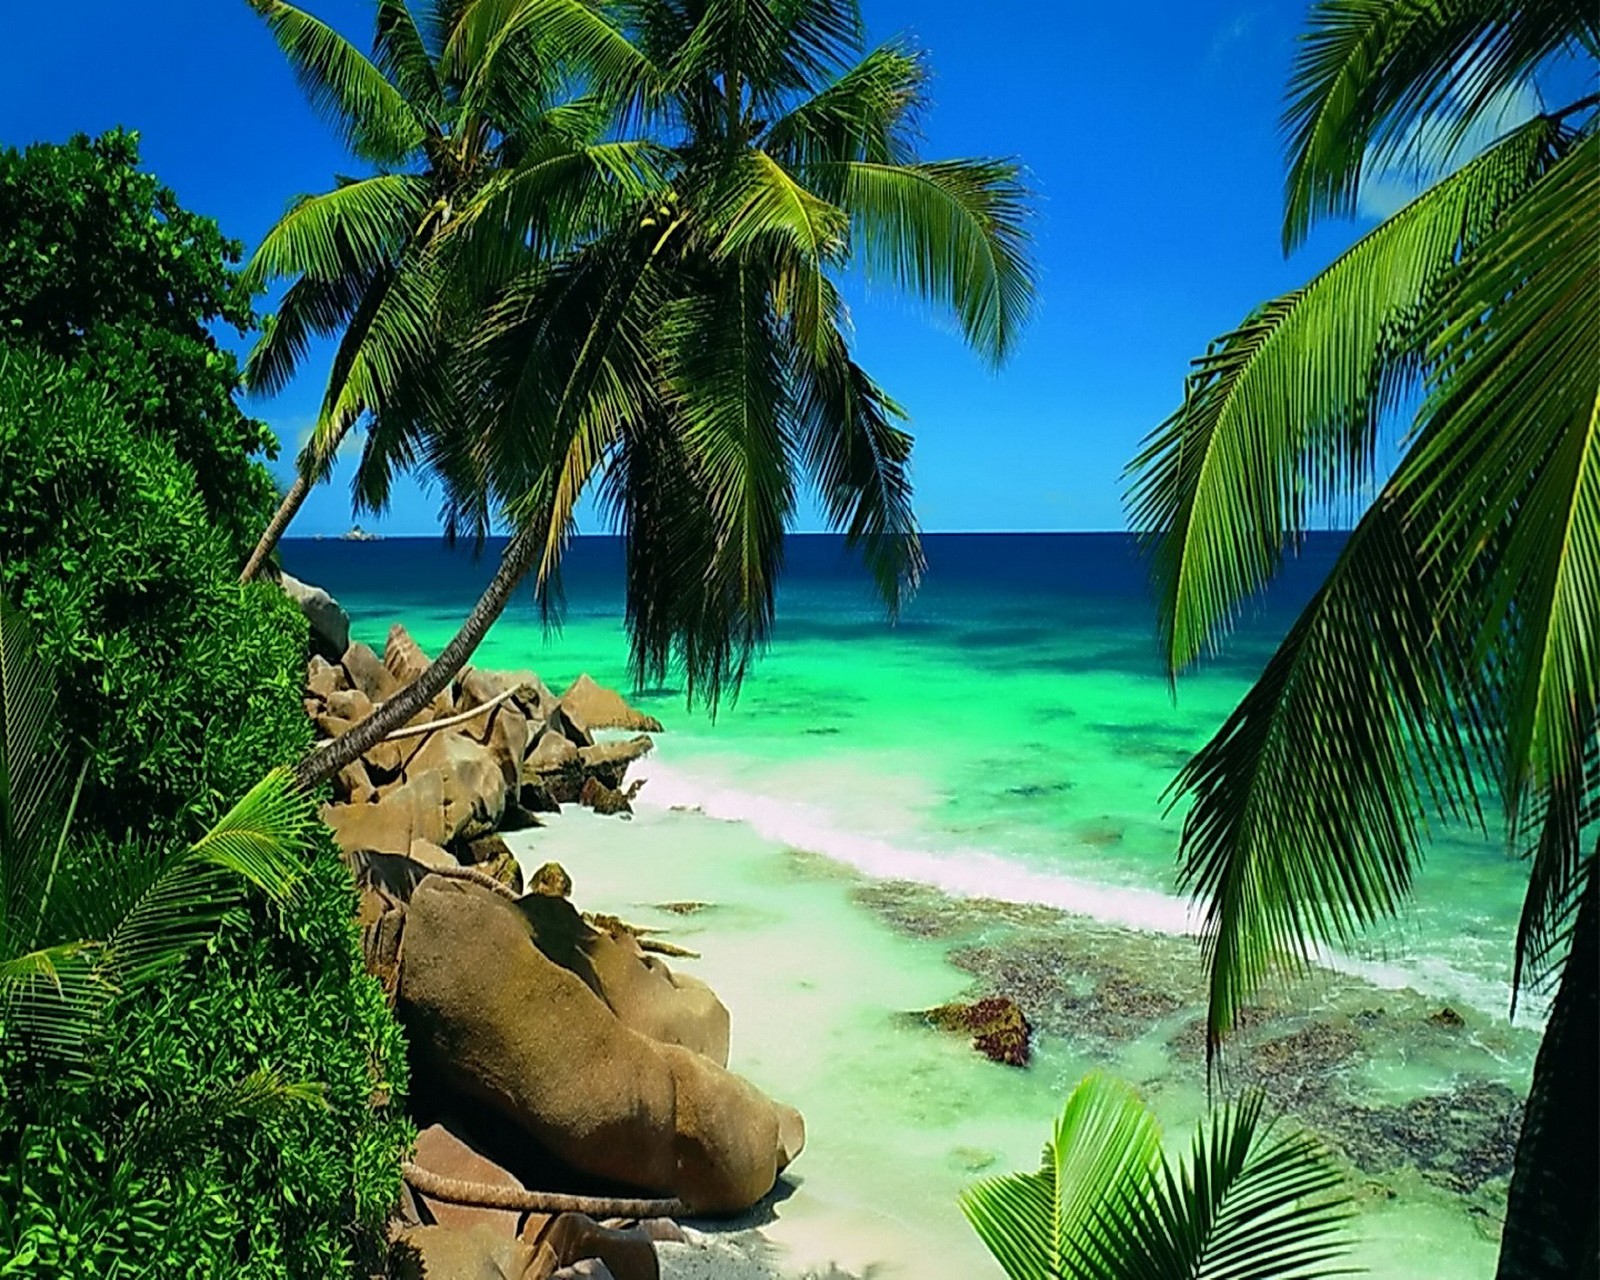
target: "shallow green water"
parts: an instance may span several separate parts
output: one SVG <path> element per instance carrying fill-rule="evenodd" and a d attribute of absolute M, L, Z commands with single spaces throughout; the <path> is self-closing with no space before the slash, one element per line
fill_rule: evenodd
<path fill-rule="evenodd" d="M 820 940 L 850 937 L 835 992 L 859 997 L 817 1004 L 848 1063 L 856 1111 L 835 1098 L 821 1107 L 828 1128 L 879 1125 L 921 1163 L 939 1167 L 936 1197 L 948 1208 L 965 1150 L 991 1149 L 1030 1162 L 1055 1104 L 1086 1065 L 1109 1057 L 1105 1047 L 1058 1037 L 1043 1070 L 1010 1075 L 945 1044 L 897 1056 L 892 1045 L 924 1045 L 925 1036 L 883 1029 L 886 1012 L 916 1005 L 889 976 L 936 1001 L 958 994 L 969 977 L 950 968 L 941 941 L 896 938 L 843 887 L 799 889 L 781 869 L 788 848 L 823 855 L 870 877 L 923 882 L 955 895 L 1047 904 L 1106 922 L 1180 936 L 1190 921 L 1174 880 L 1178 817 L 1164 815 L 1162 795 L 1176 770 L 1234 706 L 1337 546 L 1319 546 L 1243 627 L 1222 658 L 1180 684 L 1176 703 L 1157 665 L 1144 586 L 1125 542 L 1114 538 L 935 539 L 927 587 L 898 627 L 890 629 L 831 545 L 802 543 L 792 555 L 774 646 L 715 724 L 666 689 L 639 700 L 668 724 L 643 798 L 656 816 L 677 805 L 738 822 L 736 839 L 716 824 L 728 865 L 759 886 L 783 883 L 784 894 L 757 894 L 758 908 Z M 1447 1002 L 1467 1013 L 1471 1039 L 1463 1050 L 1440 1057 L 1404 1034 L 1363 1043 L 1363 1061 L 1342 1068 L 1372 1098 L 1399 1103 L 1484 1078 L 1522 1088 L 1536 1038 L 1505 1026 L 1512 939 L 1525 877 L 1495 839 L 1448 831 L 1435 842 L 1407 915 L 1332 963 L 1387 990 L 1316 983 L 1295 994 L 1305 1007 L 1404 1005 L 1412 988 L 1418 1012 Z M 397 618 L 432 652 L 450 637 L 489 570 L 424 543 L 298 544 L 285 554 L 290 570 L 330 588 L 351 611 L 357 636 L 377 645 Z M 557 689 L 585 669 L 604 683 L 626 685 L 626 651 L 614 554 L 600 546 L 576 556 L 564 629 L 552 636 L 522 602 L 491 633 L 478 658 L 486 667 L 534 667 Z M 1385 1243 L 1365 1259 L 1378 1275 L 1488 1275 L 1492 1269 L 1493 1195 L 1480 1189 L 1472 1208 L 1388 1170 L 1363 1215 L 1368 1237 Z M 1162 1041 L 1115 1047 L 1114 1064 L 1163 1093 L 1162 1109 L 1174 1125 L 1198 1112 L 1202 1095 L 1189 1063 Z M 923 1070 L 960 1076 L 933 1088 L 961 1118 L 900 1114 L 897 1073 Z M 714 873 L 692 846 L 692 832 L 673 831 L 670 874 Z M 822 1139 L 810 1186 L 825 1187 L 853 1159 Z M 816 1094 L 817 1079 L 775 1072 L 795 1092 Z M 937 1235 L 930 1200 L 907 1220 Z M 1199 964 L 1183 942 L 1164 964 Z M 817 1127 L 817 1100 L 794 1096 Z M 765 946 L 759 929 L 739 946 Z"/>

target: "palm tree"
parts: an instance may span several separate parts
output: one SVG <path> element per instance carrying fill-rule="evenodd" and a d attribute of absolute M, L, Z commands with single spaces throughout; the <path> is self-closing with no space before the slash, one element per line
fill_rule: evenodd
<path fill-rule="evenodd" d="M 315 814 L 284 769 L 268 775 L 192 846 L 175 852 L 124 848 L 96 855 L 96 882 L 91 889 L 68 874 L 72 817 L 87 769 L 79 771 L 75 784 L 60 746 L 50 677 L 21 615 L 0 598 L 0 1044 L 31 1059 L 82 1068 L 88 1064 L 99 1026 L 118 998 L 167 974 L 196 947 L 206 942 L 250 886 L 281 903 L 290 899 L 301 871 L 297 856 Z"/>
<path fill-rule="evenodd" d="M 1126 1084 L 1090 1075 L 1073 1090 L 1055 1127 L 1038 1172 L 996 1176 L 969 1187 L 960 1201 L 970 1223 L 1012 1280 L 1298 1280 L 1343 1273 L 1326 1267 L 1348 1247 L 1339 1229 L 1348 1217 L 1349 1201 L 1339 1176 L 1314 1140 L 1302 1133 L 1275 1136 L 1258 1092 L 1222 1109 L 1197 1130 L 1187 1162 L 1165 1158 L 1155 1117 Z"/>
<path fill-rule="evenodd" d="M 712 705 L 738 682 L 768 634 L 785 528 L 803 483 L 813 486 L 834 526 L 860 547 L 892 612 L 922 566 L 908 471 L 911 446 L 898 406 L 852 358 L 838 276 L 855 261 L 873 277 L 953 311 L 970 345 L 997 364 L 1014 348 L 1032 299 L 1025 231 L 1026 196 L 1013 164 L 988 160 L 924 161 L 917 156 L 917 120 L 926 103 L 923 59 L 897 44 L 867 51 L 855 0 L 749 3 L 738 0 L 639 0 L 614 7 L 625 30 L 655 72 L 658 136 L 671 189 L 636 219 L 507 292 L 477 348 L 482 383 L 500 389 L 483 449 L 505 504 L 538 533 L 538 588 L 547 607 L 559 598 L 559 564 L 581 494 L 594 489 L 626 544 L 629 620 L 636 678 L 645 684 L 681 661 L 690 698 L 702 693 Z"/>
<path fill-rule="evenodd" d="M 1592 94 L 1503 129 L 1505 103 L 1536 90 L 1552 63 L 1600 56 L 1600 16 L 1575 0 L 1327 0 L 1315 7 L 1290 85 L 1286 247 L 1294 247 L 1319 217 L 1354 211 L 1364 177 L 1377 168 L 1455 152 L 1490 131 L 1495 139 L 1369 233 L 1303 288 L 1265 304 L 1198 361 L 1180 409 L 1154 433 L 1132 465 L 1131 514 L 1152 555 L 1165 657 L 1174 676 L 1203 652 L 1319 514 L 1372 491 L 1385 415 L 1421 394 L 1397 471 L 1378 490 L 1327 579 L 1239 707 L 1173 784 L 1190 801 L 1179 855 L 1185 881 L 1205 902 L 1212 1049 L 1275 964 L 1303 970 L 1319 946 L 1337 947 L 1404 900 L 1425 847 L 1428 816 L 1437 811 L 1475 821 L 1492 791 L 1529 869 L 1529 890 L 1515 945 L 1516 986 L 1560 984 L 1525 1118 L 1500 1262 L 1502 1276 L 1576 1275 L 1580 1260 L 1595 1266 L 1600 1136 L 1593 1086 L 1600 1063 L 1595 956 L 1600 684 L 1600 285 L 1592 229 L 1600 223 L 1600 143 Z"/>
<path fill-rule="evenodd" d="M 550 250 L 602 216 L 608 192 L 620 182 L 636 196 L 642 148 L 600 139 L 611 114 L 594 98 L 560 99 L 563 84 L 548 37 L 494 31 L 492 6 L 437 0 L 414 14 L 403 0 L 378 0 L 371 59 L 323 22 L 283 0 L 249 0 L 268 25 L 311 100 L 336 124 L 356 161 L 377 171 L 295 201 L 257 249 L 245 276 L 257 288 L 279 279 L 293 280 L 246 365 L 246 384 L 256 392 L 275 395 L 295 376 L 314 336 L 339 337 L 317 422 L 299 459 L 295 478 L 241 574 L 247 582 L 258 574 L 313 486 L 325 478 L 342 443 L 357 423 L 386 423 L 389 432 L 370 431 L 357 486 L 358 508 L 382 510 L 394 469 L 417 461 L 391 444 L 402 419 L 449 416 L 452 410 L 442 379 L 449 329 L 444 317 L 527 254 Z M 441 232 L 462 223 L 476 229 L 442 251 Z M 443 56 L 446 36 L 457 42 L 455 55 Z"/>
<path fill-rule="evenodd" d="M 768 634 L 785 530 L 801 481 L 815 485 L 834 524 L 862 549 L 892 610 L 920 573 L 920 548 L 910 501 L 910 437 L 896 424 L 902 413 L 852 358 L 836 278 L 855 258 L 888 282 L 954 311 L 968 340 L 996 363 L 1013 349 L 1033 295 L 1024 228 L 1026 197 L 1013 164 L 991 161 L 922 162 L 914 147 L 925 82 L 921 59 L 894 46 L 867 52 L 856 0 L 648 0 L 609 7 L 616 26 L 585 6 L 551 0 L 474 0 L 442 48 L 446 64 L 469 62 L 493 15 L 492 45 L 536 31 L 574 51 L 621 120 L 650 130 L 661 185 L 648 183 L 631 216 L 518 274 L 474 329 L 457 386 L 472 429 L 402 414 L 397 449 L 429 451 L 451 488 L 449 512 L 482 533 L 493 508 L 515 529 L 493 579 L 466 623 L 426 673 L 366 721 L 300 764 L 302 783 L 323 779 L 406 722 L 449 683 L 531 569 L 546 608 L 559 604 L 559 562 L 582 494 L 597 489 L 627 544 L 629 621 L 639 677 L 682 661 L 691 698 L 734 688 Z M 476 241 L 475 221 L 464 218 L 442 241 Z"/>

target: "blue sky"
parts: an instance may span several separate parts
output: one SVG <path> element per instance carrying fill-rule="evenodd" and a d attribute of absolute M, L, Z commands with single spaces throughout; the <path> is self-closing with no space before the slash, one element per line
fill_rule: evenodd
<path fill-rule="evenodd" d="M 1306 278 L 1349 241 L 1357 228 L 1329 227 L 1287 263 L 1279 252 L 1281 95 L 1305 10 L 1290 1 L 1204 0 L 1139 7 L 1001 0 L 863 0 L 874 41 L 904 35 L 928 52 L 936 76 L 927 127 L 927 155 L 1014 154 L 1024 162 L 1038 196 L 1039 311 L 1016 358 L 997 374 L 971 356 L 946 324 L 906 302 L 858 295 L 854 311 L 862 360 L 912 413 L 920 514 L 929 530 L 1121 528 L 1121 470 L 1142 436 L 1174 407 L 1188 361 L 1257 302 Z M 329 130 L 310 112 L 264 28 L 243 0 L 73 0 L 17 7 L 3 18 L 11 55 L 0 97 L 0 144 L 15 145 L 123 124 L 141 131 L 145 161 L 190 207 L 219 219 L 225 231 L 253 246 L 295 193 L 322 189 L 349 164 Z M 279 430 L 289 456 L 314 417 L 325 363 L 317 362 L 282 396 L 250 406 Z M 308 502 L 294 533 L 338 533 L 352 523 L 345 470 Z M 437 502 L 409 486 L 376 528 L 391 534 L 433 532 Z M 371 23 L 367 0 L 306 0 L 306 7 L 364 42 Z"/>

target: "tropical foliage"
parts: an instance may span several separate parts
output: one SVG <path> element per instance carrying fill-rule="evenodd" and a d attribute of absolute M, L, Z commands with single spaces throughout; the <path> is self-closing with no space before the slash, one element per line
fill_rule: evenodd
<path fill-rule="evenodd" d="M 1349 1210 L 1340 1177 L 1316 1142 L 1304 1134 L 1276 1134 L 1258 1092 L 1221 1109 L 1197 1129 L 1188 1158 L 1175 1161 L 1163 1155 L 1157 1120 L 1129 1087 L 1107 1077 L 1089 1076 L 1071 1094 L 1045 1147 L 1040 1170 L 988 1178 L 963 1193 L 962 1210 L 1011 1280 L 1296 1280 L 1343 1273 L 1329 1267 L 1347 1247 L 1340 1230 Z"/>
<path fill-rule="evenodd" d="M 1600 807 L 1600 288 L 1592 230 L 1600 221 L 1599 96 L 1582 97 L 1504 128 L 1506 102 L 1536 96 L 1552 65 L 1574 59 L 1591 85 L 1600 44 L 1600 16 L 1574 0 L 1328 1 L 1315 6 L 1290 87 L 1286 245 L 1293 247 L 1320 217 L 1353 212 L 1364 178 L 1381 168 L 1447 159 L 1487 131 L 1500 135 L 1366 235 L 1303 288 L 1265 304 L 1198 361 L 1180 407 L 1134 460 L 1131 511 L 1151 550 L 1166 659 L 1175 674 L 1202 654 L 1315 519 L 1378 488 L 1328 578 L 1244 701 L 1175 783 L 1188 801 L 1181 859 L 1186 880 L 1205 901 L 1213 1048 L 1273 966 L 1305 967 L 1318 947 L 1341 947 L 1410 893 L 1433 814 L 1475 821 L 1498 807 L 1529 868 L 1529 893 L 1515 945 L 1516 984 L 1547 986 L 1565 972 L 1561 1001 L 1593 1010 L 1595 974 L 1562 967 L 1580 901 L 1595 879 Z M 1590 1129 L 1571 1179 L 1557 1177 L 1566 1233 L 1536 1247 L 1568 1266 L 1593 1245 L 1596 1133 Z M 1380 486 L 1385 424 L 1416 403 L 1398 467 Z M 1541 1057 L 1527 1127 L 1553 1083 L 1554 1059 Z M 1594 1076 L 1593 1023 L 1582 1056 L 1558 1069 Z M 1505 1265 L 1518 1275 L 1519 1225 L 1508 1223 Z"/>
<path fill-rule="evenodd" d="M 268 511 L 250 482 L 233 491 L 224 477 L 261 476 L 258 429 L 240 433 L 229 448 L 207 433 L 234 407 L 230 377 L 222 400 L 146 398 L 139 382 L 107 381 L 95 350 L 82 345 L 66 359 L 42 353 L 50 335 L 29 327 L 33 310 L 12 317 L 0 348 L 0 591 L 25 619 L 58 687 L 51 744 L 76 758 L 73 837 L 50 847 L 48 935 L 25 907 L 7 923 L 7 959 L 76 939 L 105 945 L 75 952 L 110 1000 L 82 1053 L 90 1067 L 64 1071 L 21 1051 L 8 1020 L 6 1060 L 0 1064 L 0 1250 L 18 1276 L 223 1275 L 306 1278 L 348 1275 L 378 1252 L 410 1128 L 393 1102 L 405 1083 L 404 1047 L 380 991 L 361 969 L 350 878 L 315 825 L 293 859 L 294 892 L 279 904 L 258 893 L 241 899 L 202 836 L 267 774 L 305 753 L 312 735 L 300 702 L 306 639 L 304 618 L 276 587 L 238 585 L 237 567 Z M 159 939 L 155 898 L 132 899 L 141 885 L 166 887 L 197 929 L 183 953 L 122 948 L 132 972 L 115 971 L 124 907 L 135 938 Z M 123 300 L 133 316 L 177 305 L 167 287 L 186 270 L 174 258 L 216 244 L 194 224 L 191 238 L 165 244 L 166 266 L 144 274 L 158 298 Z M 285 1080 L 320 1093 L 320 1106 L 269 1106 Z M 211 438 L 216 466 L 201 479 L 180 448 Z M 201 1135 L 176 1163 L 166 1155 L 182 1132 Z M 82 177 L 88 206 L 103 175 L 92 165 Z M 8 849 L 9 884 L 39 883 L 38 872 L 13 873 Z M 109 313 L 102 333 L 135 330 Z M 194 329 L 204 333 L 204 301 L 194 301 Z M 136 980 L 159 957 L 160 981 Z M 118 190 L 138 185 L 133 174 L 107 182 Z"/>
<path fill-rule="evenodd" d="M 277 313 L 269 318 L 245 371 L 251 389 L 267 395 L 281 391 L 302 365 L 314 337 L 338 339 L 317 422 L 299 460 L 299 475 L 244 571 L 253 578 L 313 484 L 322 481 L 350 430 L 361 422 L 383 429 L 369 431 L 355 496 L 359 509 L 382 510 L 395 468 L 442 459 L 417 458 L 405 424 L 449 418 L 455 410 L 444 382 L 450 333 L 471 318 L 471 304 L 507 272 L 553 251 L 594 229 L 622 195 L 638 198 L 649 149 L 603 137 L 611 117 L 602 104 L 578 94 L 553 62 L 554 52 L 530 30 L 501 29 L 495 5 L 436 4 L 420 20 L 399 0 L 379 4 L 370 59 L 320 19 L 281 0 L 252 0 L 315 106 L 338 128 L 356 160 L 377 171 L 296 200 L 255 251 L 245 276 L 251 286 L 291 280 Z M 449 36 L 462 51 L 447 57 L 442 42 Z"/>
<path fill-rule="evenodd" d="M 276 448 L 266 425 L 243 414 L 232 396 L 239 376 L 235 359 L 213 337 L 217 327 L 243 334 L 253 323 L 250 292 L 233 269 L 242 247 L 223 236 L 214 222 L 184 209 L 171 191 L 138 167 L 138 135 L 113 130 L 98 138 L 76 137 L 67 143 L 0 151 L 0 341 L 34 348 L 76 363 L 132 411 L 135 429 L 170 442 L 181 460 L 192 468 L 207 514 L 242 557 L 270 508 L 273 482 L 257 459 Z"/>
<path fill-rule="evenodd" d="M 921 160 L 915 143 L 927 76 L 920 56 L 894 45 L 868 52 L 855 0 L 655 0 L 594 6 L 577 0 L 496 0 L 381 6 L 372 59 L 307 14 L 277 0 L 257 3 L 310 94 L 376 175 L 294 207 L 260 251 L 254 271 L 297 278 L 250 369 L 265 390 L 296 364 L 310 332 L 343 333 L 319 429 L 301 475 L 316 476 L 352 422 L 369 426 L 356 484 L 358 503 L 381 508 L 396 470 L 424 464 L 442 484 L 447 531 L 483 537 L 499 521 L 515 531 L 488 593 L 426 675 L 298 772 L 314 783 L 410 718 L 464 662 L 530 570 L 545 609 L 560 609 L 559 562 L 585 493 L 594 493 L 627 545 L 629 624 L 640 682 L 681 666 L 688 694 L 715 702 L 738 682 L 768 634 L 785 530 L 802 487 L 815 488 L 830 519 L 862 550 L 891 609 L 917 581 L 921 565 L 901 410 L 853 359 L 838 280 L 850 263 L 953 314 L 971 344 L 997 362 L 1013 348 L 1032 299 L 1024 188 L 1010 162 Z M 388 281 L 415 280 L 415 323 L 386 336 L 361 318 L 391 304 Z"/>

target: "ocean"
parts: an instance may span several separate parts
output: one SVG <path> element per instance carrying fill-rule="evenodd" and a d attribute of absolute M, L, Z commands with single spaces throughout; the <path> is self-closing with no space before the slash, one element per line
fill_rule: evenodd
<path fill-rule="evenodd" d="M 811 1122 L 812 1148 L 796 1168 L 804 1188 L 769 1227 L 808 1260 L 897 1275 L 985 1275 L 953 1200 L 964 1180 L 1034 1160 L 1055 1108 L 1082 1071 L 1103 1066 L 1135 1079 L 1176 1134 L 1203 1110 L 1207 1082 L 1193 1033 L 1201 961 L 1175 867 L 1181 812 L 1167 808 L 1171 779 L 1238 701 L 1338 554 L 1338 535 L 1313 536 L 1266 595 L 1248 604 L 1220 652 L 1171 686 L 1160 664 L 1147 579 L 1131 537 L 1115 534 L 929 535 L 924 587 L 891 626 L 861 569 L 834 537 L 791 538 L 772 647 L 714 720 L 669 686 L 634 699 L 666 723 L 633 826 L 565 816 L 527 838 L 527 858 L 557 857 L 574 873 L 580 905 L 672 923 L 705 958 L 703 971 L 734 1011 L 735 1066 L 800 1106 Z M 1245 1073 L 1351 1156 L 1363 1193 L 1359 1257 L 1373 1275 L 1492 1275 L 1506 1142 L 1504 1114 L 1524 1090 L 1539 1027 L 1537 1004 L 1507 1024 L 1511 950 L 1526 874 L 1497 833 L 1438 827 L 1406 914 L 1328 961 L 1329 975 L 1267 996 L 1317 1052 L 1285 1074 Z M 493 571 L 495 545 L 481 559 L 433 540 L 299 540 L 283 544 L 286 569 L 333 592 L 351 615 L 353 634 L 380 649 L 390 623 L 402 621 L 429 653 L 444 645 Z M 566 560 L 563 624 L 549 631 L 528 596 L 517 599 L 478 651 L 481 666 L 536 669 L 558 691 L 581 672 L 622 689 L 628 684 L 620 545 L 600 538 L 576 540 Z M 1026 1074 L 991 1065 L 903 1015 L 973 989 L 1049 978 L 1064 975 L 1046 995 L 1039 1062 Z M 819 970 L 776 1001 L 770 971 L 784 946 L 787 965 Z M 1389 1138 L 1377 1151 L 1338 1127 L 1355 1108 Z M 669 899 L 706 898 L 725 910 L 688 918 L 650 912 Z M 783 1043 L 808 1018 L 823 1039 L 802 1055 Z M 897 1177 L 912 1208 L 881 1206 Z M 839 1091 L 841 1063 L 860 1087 Z M 996 958 L 1009 947 L 1034 967 Z M 1113 1015 L 1149 1008 L 1145 1023 Z M 818 1251 L 819 1230 L 840 1242 Z"/>

